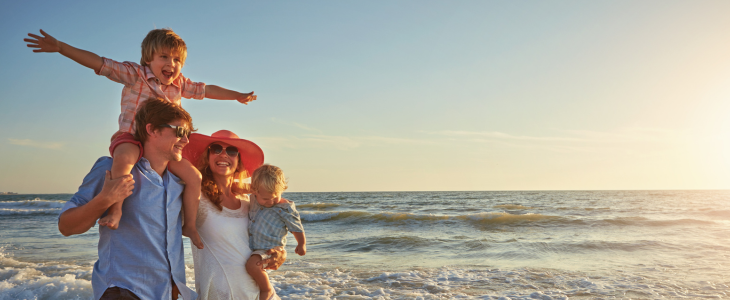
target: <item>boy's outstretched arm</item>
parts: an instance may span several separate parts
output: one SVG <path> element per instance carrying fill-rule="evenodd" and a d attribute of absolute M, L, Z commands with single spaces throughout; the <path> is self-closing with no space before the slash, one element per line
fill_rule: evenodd
<path fill-rule="evenodd" d="M 230 90 L 214 85 L 205 85 L 205 98 L 221 100 L 236 100 L 241 103 L 246 104 L 252 101 L 257 99 L 257 97 L 253 91 L 249 93 L 241 93 L 236 91 Z"/>
<path fill-rule="evenodd" d="M 103 64 L 103 61 L 101 57 L 94 53 L 76 48 L 57 40 L 53 37 L 42 30 L 39 30 L 43 37 L 30 33 L 27 35 L 31 37 L 23 40 L 28 43 L 26 47 L 35 48 L 39 48 L 32 51 L 35 52 L 51 52 L 49 53 L 57 52 L 73 60 L 82 65 L 92 69 L 97 73 L 99 72 Z"/>

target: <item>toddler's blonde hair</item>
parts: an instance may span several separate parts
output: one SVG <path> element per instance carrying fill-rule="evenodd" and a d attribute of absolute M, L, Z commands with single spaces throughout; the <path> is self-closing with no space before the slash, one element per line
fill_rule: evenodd
<path fill-rule="evenodd" d="M 282 170 L 275 166 L 268 164 L 264 164 L 253 172 L 250 186 L 253 192 L 259 192 L 261 188 L 262 188 L 269 192 L 279 195 L 288 188 L 287 181 Z"/>
<path fill-rule="evenodd" d="M 172 53 L 180 55 L 182 64 L 184 65 L 187 54 L 187 48 L 185 42 L 174 32 L 168 28 L 156 29 L 150 31 L 144 39 L 141 46 L 142 57 L 140 62 L 142 66 L 148 66 L 147 62 L 151 62 L 153 58 L 154 53 L 158 52 L 164 49 L 169 49 Z"/>

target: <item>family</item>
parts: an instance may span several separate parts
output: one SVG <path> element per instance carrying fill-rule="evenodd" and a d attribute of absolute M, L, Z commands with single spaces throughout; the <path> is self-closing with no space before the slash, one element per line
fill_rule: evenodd
<path fill-rule="evenodd" d="M 264 163 L 264 154 L 260 147 L 228 130 L 220 130 L 209 136 L 195 133 L 190 114 L 180 106 L 180 98 L 232 100 L 247 104 L 258 97 L 252 93 L 243 93 L 189 80 L 180 73 L 188 54 L 185 42 L 171 29 L 154 29 L 143 39 L 140 63 L 115 61 L 65 44 L 41 30 L 41 35 L 31 34 L 25 40 L 34 52 L 59 53 L 124 86 L 122 93 L 119 129 L 112 137 L 109 149 L 111 156 L 98 159 L 75 194 L 64 206 L 58 219 L 59 231 L 65 236 L 83 234 L 99 223 L 98 259 L 93 267 L 92 284 L 94 299 L 201 299 L 279 299 L 264 269 L 278 269 L 286 258 L 286 236 L 290 231 L 298 242 L 295 251 L 298 255 L 306 255 L 306 238 L 299 214 L 294 203 L 280 196 L 287 187 L 287 181 L 281 168 Z M 182 235 L 191 239 L 195 278 L 195 292 L 186 286 Z"/>

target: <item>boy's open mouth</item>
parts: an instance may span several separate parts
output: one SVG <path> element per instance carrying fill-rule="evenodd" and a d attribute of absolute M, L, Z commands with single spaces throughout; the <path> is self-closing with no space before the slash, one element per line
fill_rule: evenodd
<path fill-rule="evenodd" d="M 163 69 L 162 74 L 162 75 L 166 77 L 171 78 L 173 74 L 173 72 L 169 71 L 164 71 Z"/>

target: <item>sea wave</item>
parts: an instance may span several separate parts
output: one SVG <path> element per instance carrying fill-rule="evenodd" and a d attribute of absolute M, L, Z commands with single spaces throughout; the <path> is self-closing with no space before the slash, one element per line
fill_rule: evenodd
<path fill-rule="evenodd" d="M 514 204 L 504 204 L 502 205 L 495 205 L 494 208 L 499 208 L 511 210 L 516 210 L 531 209 L 534 207 L 527 207 L 522 205 Z"/>
<path fill-rule="evenodd" d="M 529 226 L 533 225 L 576 226 L 580 227 L 584 226 L 599 227 L 632 226 L 667 227 L 676 226 L 708 226 L 718 224 L 719 221 L 694 219 L 651 219 L 644 217 L 613 217 L 594 220 L 573 216 L 559 216 L 535 213 L 484 212 L 454 215 L 425 214 L 390 212 L 369 212 L 357 211 L 303 211 L 299 213 L 304 222 L 329 222 L 346 221 L 350 224 L 362 223 L 405 224 L 416 224 L 421 223 L 425 226 L 444 221 L 469 223 L 478 227 L 498 225 L 503 226 Z"/>
<path fill-rule="evenodd" d="M 388 212 L 375 213 L 360 211 L 342 211 L 340 212 L 300 212 L 301 219 L 308 222 L 334 221 L 345 220 L 352 222 L 382 222 L 386 223 L 403 222 L 419 222 L 430 223 L 436 221 L 456 221 L 483 224 L 514 224 L 547 221 L 561 219 L 561 217 L 530 213 L 526 214 L 512 214 L 504 212 L 488 212 L 460 215 L 442 215 Z"/>
<path fill-rule="evenodd" d="M 613 226 L 617 225 L 624 226 L 654 226 L 658 227 L 675 226 L 703 226 L 716 224 L 716 222 L 711 220 L 687 219 L 665 219 L 661 220 L 651 219 L 644 217 L 620 217 L 616 218 L 606 219 L 595 222 L 599 225 L 609 225 Z"/>
<path fill-rule="evenodd" d="M 60 208 L 42 209 L 18 209 L 4 208 L 0 208 L 0 216 L 24 215 L 47 215 L 58 214 L 61 210 Z"/>
<path fill-rule="evenodd" d="M 297 208 L 320 209 L 326 209 L 338 207 L 340 206 L 340 204 L 332 203 L 323 203 L 317 202 L 315 203 L 311 203 L 307 204 L 297 205 Z"/>
<path fill-rule="evenodd" d="M 62 208 L 67 201 L 57 200 L 45 200 L 37 198 L 32 200 L 10 201 L 0 201 L 0 208 L 20 209 L 27 208 Z"/>
<path fill-rule="evenodd" d="M 49 215 L 58 214 L 63 206 L 65 205 L 66 201 L 62 200 L 45 200 L 37 198 L 31 200 L 7 201 L 0 201 L 0 216 L 27 215 Z"/>

